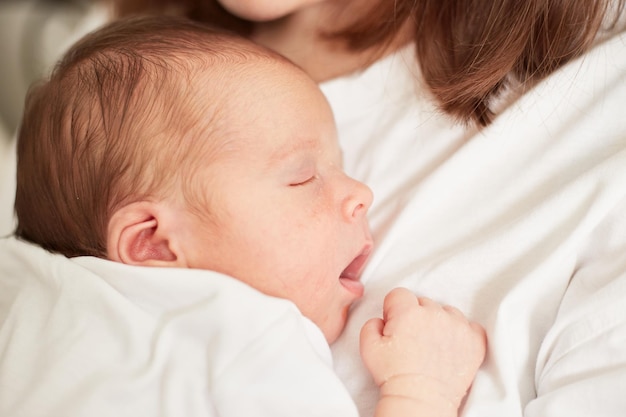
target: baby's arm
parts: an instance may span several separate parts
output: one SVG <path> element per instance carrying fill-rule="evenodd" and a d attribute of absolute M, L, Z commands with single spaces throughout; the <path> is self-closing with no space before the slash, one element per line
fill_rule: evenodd
<path fill-rule="evenodd" d="M 371 319 L 363 327 L 361 334 L 361 353 L 364 362 L 380 389 L 380 396 L 375 417 L 403 416 L 430 417 L 457 417 L 460 404 L 471 384 L 478 369 L 484 358 L 486 349 L 486 338 L 484 330 L 478 324 L 469 322 L 460 311 L 448 306 L 442 306 L 429 299 L 417 297 L 406 289 L 398 288 L 391 291 L 384 300 L 383 319 Z"/>

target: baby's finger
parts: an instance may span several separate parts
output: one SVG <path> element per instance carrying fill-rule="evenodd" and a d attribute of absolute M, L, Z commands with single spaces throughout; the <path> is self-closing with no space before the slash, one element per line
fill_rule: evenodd
<path fill-rule="evenodd" d="M 468 361 L 467 365 L 471 365 L 471 363 L 475 363 L 477 368 L 483 362 L 487 352 L 487 337 L 486 332 L 482 326 L 477 323 L 473 322 L 469 322 L 470 328 L 473 334 L 473 335 L 467 342 L 467 350 L 468 358 L 473 358 L 473 360 Z"/>
<path fill-rule="evenodd" d="M 384 301 L 384 305 L 400 304 L 409 303 L 415 303 L 415 295 L 409 290 L 402 287 L 398 287 L 391 290 L 385 297 Z"/>
<path fill-rule="evenodd" d="M 486 345 L 487 341 L 487 335 L 485 329 L 479 324 L 475 322 L 470 322 L 470 326 L 474 332 L 476 334 L 481 338 L 485 345 Z"/>
<path fill-rule="evenodd" d="M 466 319 L 466 317 L 460 310 L 455 307 L 449 305 L 445 305 L 441 308 L 447 312 L 452 315 L 461 318 Z"/>
<path fill-rule="evenodd" d="M 426 297 L 417 297 L 417 298 L 419 305 L 427 308 L 432 307 L 439 307 L 439 304 L 431 299 Z"/>
<path fill-rule="evenodd" d="M 416 301 L 416 297 L 412 292 L 405 288 L 398 287 L 390 291 L 385 297 L 383 305 L 383 316 L 385 321 L 391 320 L 396 312 L 401 314 L 408 308 L 414 307 Z"/>
<path fill-rule="evenodd" d="M 380 339 L 383 335 L 384 323 L 382 319 L 378 318 L 372 318 L 365 323 L 361 329 L 360 336 L 360 343 L 361 347 L 374 343 Z"/>

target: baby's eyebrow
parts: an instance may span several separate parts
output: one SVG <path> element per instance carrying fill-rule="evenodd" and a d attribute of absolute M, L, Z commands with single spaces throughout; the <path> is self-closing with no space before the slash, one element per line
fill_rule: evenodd
<path fill-rule="evenodd" d="M 308 151 L 315 150 L 318 146 L 318 141 L 311 139 L 305 140 L 297 140 L 290 142 L 285 146 L 281 147 L 271 154 L 268 163 L 273 164 L 283 161 L 296 155 L 303 152 Z"/>

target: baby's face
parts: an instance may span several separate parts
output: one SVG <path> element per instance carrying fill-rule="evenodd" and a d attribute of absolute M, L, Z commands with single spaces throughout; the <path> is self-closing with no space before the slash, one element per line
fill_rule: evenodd
<path fill-rule="evenodd" d="M 190 267 L 215 270 L 233 276 L 267 294 L 292 300 L 304 314 L 321 328 L 329 342 L 334 341 L 344 327 L 349 306 L 363 294 L 363 285 L 357 280 L 373 245 L 366 217 L 373 195 L 367 186 L 347 176 L 342 169 L 342 159 L 332 113 L 323 95 L 314 83 L 291 67 L 260 64 L 250 77 L 243 76 L 222 114 L 224 124 L 229 126 L 227 143 L 196 177 L 199 184 L 205 184 L 211 221 L 202 221 L 197 217 L 187 215 L 188 243 L 185 254 Z"/>

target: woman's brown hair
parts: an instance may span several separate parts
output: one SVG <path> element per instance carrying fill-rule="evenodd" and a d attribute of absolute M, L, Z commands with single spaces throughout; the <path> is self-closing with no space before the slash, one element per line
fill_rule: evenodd
<path fill-rule="evenodd" d="M 487 125 L 493 116 L 489 105 L 501 91 L 511 77 L 523 83 L 537 81 L 589 49 L 610 12 L 616 20 L 623 9 L 625 0 L 492 0 L 378 0 L 374 13 L 366 13 L 350 26 L 334 35 L 345 39 L 353 50 L 374 49 L 389 42 L 408 19 L 413 19 L 415 23 L 414 37 L 418 59 L 424 79 L 443 111 L 463 121 L 473 121 L 481 125 Z M 175 5 L 193 19 L 218 25 L 244 33 L 248 28 L 247 23 L 230 15 L 214 0 L 125 0 L 119 2 L 118 14 L 123 15 L 145 11 L 162 12 Z"/>

